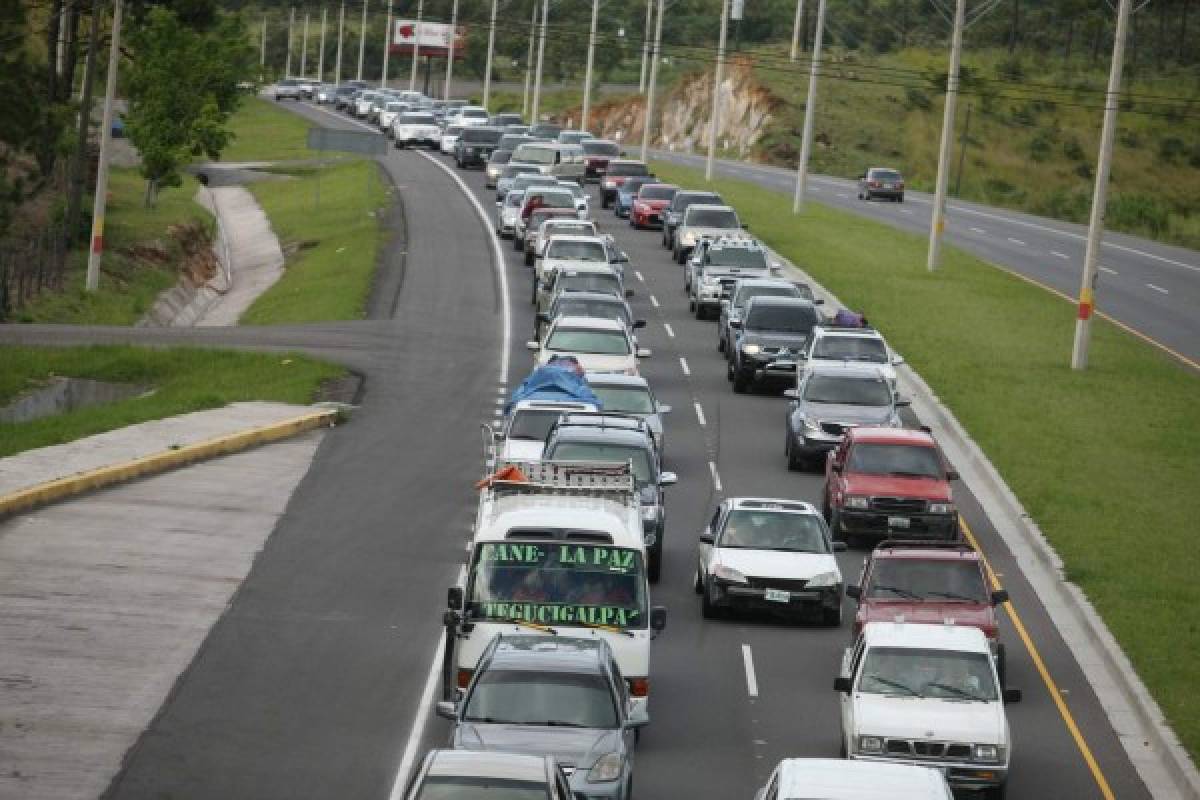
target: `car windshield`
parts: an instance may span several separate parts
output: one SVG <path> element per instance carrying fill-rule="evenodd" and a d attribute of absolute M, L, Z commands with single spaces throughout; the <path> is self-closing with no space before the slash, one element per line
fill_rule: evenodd
<path fill-rule="evenodd" d="M 564 208 L 574 208 L 575 204 L 574 196 L 570 192 L 560 191 L 548 191 L 538 190 L 535 192 L 527 192 L 527 198 L 531 198 L 537 196 L 541 196 L 541 206 L 545 207 Z"/>
<path fill-rule="evenodd" d="M 585 140 L 581 145 L 585 154 L 597 156 L 615 156 L 619 155 L 620 151 L 619 145 L 611 142 L 601 141 L 591 141 Z"/>
<path fill-rule="evenodd" d="M 585 197 L 585 192 L 582 186 L 578 184 L 567 182 L 559 182 L 560 186 L 571 193 L 577 200 Z"/>
<path fill-rule="evenodd" d="M 409 106 L 407 103 L 395 102 L 388 102 L 386 106 L 385 110 L 389 112 L 400 112 Z"/>
<path fill-rule="evenodd" d="M 656 405 L 652 395 L 647 387 L 634 385 L 599 386 L 593 383 L 591 387 L 593 391 L 601 401 L 602 407 L 605 411 L 634 414 L 651 414 L 656 412 Z"/>
<path fill-rule="evenodd" d="M 608 301 L 597 298 L 573 298 L 568 294 L 560 295 L 559 302 L 555 305 L 552 317 L 562 316 L 603 318 L 618 321 L 628 326 L 630 321 L 626 305 L 622 302 L 616 300 Z"/>
<path fill-rule="evenodd" d="M 546 455 L 547 460 L 576 461 L 593 461 L 619 463 L 631 462 L 635 480 L 640 485 L 650 484 L 655 480 L 649 455 L 646 450 L 639 446 L 584 442 L 560 442 L 551 454 Z"/>
<path fill-rule="evenodd" d="M 633 195 L 637 195 L 642 187 L 649 184 L 654 179 L 648 178 L 633 178 L 625 182 L 620 189 L 620 194 Z"/>
<path fill-rule="evenodd" d="M 613 176 L 631 176 L 648 175 L 649 171 L 647 165 L 640 163 L 610 163 L 608 169 L 608 175 Z"/>
<path fill-rule="evenodd" d="M 463 130 L 463 126 L 457 125 L 450 125 L 445 130 L 445 135 L 449 137 L 457 137 L 461 134 Z"/>
<path fill-rule="evenodd" d="M 402 125 L 432 125 L 436 124 L 433 116 L 429 114 L 401 114 L 398 119 L 397 124 Z"/>
<path fill-rule="evenodd" d="M 490 144 L 494 144 L 498 142 L 502 134 L 500 130 L 489 128 L 468 128 L 463 131 L 461 138 L 464 143 L 479 144 L 477 143 Z"/>
<path fill-rule="evenodd" d="M 546 349 L 554 351 L 602 355 L 630 355 L 629 341 L 623 333 L 617 331 L 557 328 L 548 339 Z"/>
<path fill-rule="evenodd" d="M 422 784 L 416 800 L 546 800 L 549 796 L 548 784 L 489 777 L 445 776 L 428 776 Z"/>
<path fill-rule="evenodd" d="M 799 294 L 796 286 L 784 286 L 756 286 L 746 287 L 740 290 L 735 298 L 733 305 L 737 308 L 744 308 L 748 300 L 753 297 L 764 296 L 772 296 L 795 297 Z"/>
<path fill-rule="evenodd" d="M 737 247 L 712 247 L 708 249 L 707 264 L 718 266 L 732 266 L 750 268 L 759 268 L 764 269 L 768 267 L 765 251 L 757 248 Z"/>
<path fill-rule="evenodd" d="M 466 702 L 463 715 L 464 721 L 516 725 L 549 725 L 567 727 L 611 729 L 618 726 L 616 706 L 612 691 L 602 675 L 549 671 L 500 670 L 485 670 L 475 684 Z M 589 592 L 589 587 L 581 586 L 581 592 Z"/>
<path fill-rule="evenodd" d="M 528 137 L 523 135 L 505 134 L 498 143 L 499 147 L 512 150 L 521 145 L 529 141 Z"/>
<path fill-rule="evenodd" d="M 564 276 L 558 284 L 558 291 L 597 291 L 621 297 L 621 288 L 619 280 L 615 274 L 589 273 Z"/>
<path fill-rule="evenodd" d="M 901 176 L 898 172 L 891 170 L 872 170 L 869 177 L 874 180 L 889 182 L 901 181 Z"/>
<path fill-rule="evenodd" d="M 695 194 L 679 193 L 673 200 L 672 209 L 681 212 L 686 210 L 690 206 L 696 204 L 721 204 L 722 200 L 719 196 L 711 194 Z"/>
<path fill-rule="evenodd" d="M 897 694 L 963 701 L 995 701 L 998 696 L 988 653 L 915 648 L 871 647 L 863 662 L 857 689 L 859 693 L 893 695 Z"/>
<path fill-rule="evenodd" d="M 527 409 L 515 410 L 508 428 L 507 438 L 516 439 L 544 441 L 550 429 L 563 413 L 568 413 L 561 409 Z"/>
<path fill-rule="evenodd" d="M 939 602 L 966 602 L 983 605 L 989 602 L 989 592 L 979 562 L 962 560 L 905 558 L 876 558 L 864 591 L 866 597 L 883 600 L 929 600 Z"/>
<path fill-rule="evenodd" d="M 467 617 L 477 619 L 516 619 L 554 626 L 611 626 L 623 629 L 647 628 L 645 575 L 642 552 L 606 544 L 546 541 L 546 531 L 515 529 L 507 533 L 506 542 L 483 542 L 476 546 L 468 590 Z M 523 532 L 538 535 L 538 541 L 521 541 Z"/>
<path fill-rule="evenodd" d="M 605 247 L 602 242 L 556 239 L 552 239 L 547 247 L 544 258 L 551 259 L 561 259 L 604 263 L 608 263 L 608 255 Z"/>
<path fill-rule="evenodd" d="M 726 209 L 695 209 L 690 210 L 685 224 L 689 226 L 732 229 L 740 227 L 735 211 Z"/>
<path fill-rule="evenodd" d="M 550 221 L 544 225 L 543 232 L 546 237 L 566 235 L 593 236 L 597 234 L 592 223 L 573 220 L 558 219 Z"/>
<path fill-rule="evenodd" d="M 847 459 L 847 467 L 851 472 L 874 474 L 940 478 L 944 476 L 942 464 L 937 452 L 933 447 L 918 445 L 890 444 L 859 443 L 852 446 Z"/>
<path fill-rule="evenodd" d="M 646 185 L 639 192 L 639 198 L 646 200 L 670 200 L 678 190 L 672 187 Z"/>
<path fill-rule="evenodd" d="M 514 164 L 506 167 L 502 177 L 515 179 L 518 175 L 531 175 L 537 173 L 537 168 L 529 165 Z"/>
<path fill-rule="evenodd" d="M 552 186 L 557 184 L 557 180 L 550 176 L 546 176 L 542 175 L 536 171 L 536 167 L 529 167 L 529 173 L 520 175 L 514 180 L 513 188 L 527 189 L 536 186 Z M 518 157 L 514 152 L 514 159 Z"/>
<path fill-rule="evenodd" d="M 793 333 L 810 333 L 815 323 L 815 312 L 811 306 L 802 304 L 774 305 L 752 304 L 745 322 L 745 328 L 753 330 L 762 330 Z"/>
<path fill-rule="evenodd" d="M 859 336 L 823 336 L 814 344 L 813 358 L 824 359 L 861 361 L 873 363 L 887 363 L 888 357 L 886 348 L 882 341 L 875 338 Z"/>
<path fill-rule="evenodd" d="M 793 552 L 828 553 L 829 549 L 819 519 L 814 515 L 765 510 L 738 509 L 731 512 L 716 544 L 722 548 L 770 550 Z"/>
<path fill-rule="evenodd" d="M 811 377 L 805 385 L 804 398 L 807 402 L 863 406 L 889 406 L 892 401 L 892 396 L 887 384 L 881 377 L 852 377 L 818 374 Z"/>
<path fill-rule="evenodd" d="M 555 160 L 556 151 L 546 147 L 525 145 L 521 145 L 514 153 L 514 159 L 525 162 L 537 164 L 553 164 Z"/>
<path fill-rule="evenodd" d="M 486 120 L 489 116 L 489 113 L 484 109 L 463 109 L 460 114 L 463 118 L 482 119 Z"/>
<path fill-rule="evenodd" d="M 501 150 L 495 150 L 491 155 L 489 161 L 493 164 L 505 164 L 511 160 L 512 155 L 511 151 Z"/>

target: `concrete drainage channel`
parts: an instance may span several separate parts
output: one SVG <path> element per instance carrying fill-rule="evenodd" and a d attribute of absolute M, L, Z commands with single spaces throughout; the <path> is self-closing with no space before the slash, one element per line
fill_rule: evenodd
<path fill-rule="evenodd" d="M 935 393 L 911 367 L 902 364 L 897 370 L 901 385 L 913 401 L 913 412 L 933 431 L 945 453 L 970 488 L 1054 622 L 1076 661 L 1080 664 L 1130 760 L 1156 800 L 1200 800 L 1200 773 L 1167 723 L 1163 714 L 1102 619 L 1080 589 L 1066 580 L 1062 560 L 986 455 Z M 807 283 L 829 308 L 849 308 L 814 279 L 777 252 L 771 251 L 773 257 L 793 273 L 793 278 Z"/>

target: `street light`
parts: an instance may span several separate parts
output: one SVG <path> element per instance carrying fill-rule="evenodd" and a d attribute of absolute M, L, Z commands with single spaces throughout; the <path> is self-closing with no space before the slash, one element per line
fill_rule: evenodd
<path fill-rule="evenodd" d="M 544 57 L 548 16 L 549 0 L 543 0 L 542 9 L 542 16 L 539 35 L 536 74 L 535 72 L 532 106 L 530 114 L 530 125 L 537 123 L 539 109 Z"/>

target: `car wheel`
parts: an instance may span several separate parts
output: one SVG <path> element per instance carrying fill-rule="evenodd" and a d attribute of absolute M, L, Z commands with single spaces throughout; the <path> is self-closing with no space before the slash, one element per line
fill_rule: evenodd
<path fill-rule="evenodd" d="M 726 378 L 729 381 L 733 381 L 734 377 L 734 368 L 732 359 L 727 359 Z"/>
<path fill-rule="evenodd" d="M 898 196 L 897 201 L 897 202 L 902 203 L 904 202 L 904 195 L 902 194 Z"/>
<path fill-rule="evenodd" d="M 537 291 L 538 287 L 536 277 L 536 275 L 532 283 L 531 294 L 531 304 L 536 305 L 537 301 Z"/>
<path fill-rule="evenodd" d="M 699 595 L 703 594 L 704 586 L 699 567 L 698 566 L 693 578 L 693 589 L 696 594 Z"/>
<path fill-rule="evenodd" d="M 661 566 L 662 556 L 661 537 L 655 545 L 648 553 L 647 575 L 650 583 L 658 583 L 661 573 Z"/>
<path fill-rule="evenodd" d="M 601 205 L 602 209 L 608 209 L 610 206 L 610 200 L 606 196 L 602 195 L 601 201 Z"/>
<path fill-rule="evenodd" d="M 525 266 L 533 266 L 535 261 L 534 255 L 531 251 L 526 250 L 524 254 L 524 262 Z"/>
<path fill-rule="evenodd" d="M 1001 643 L 997 645 L 996 661 L 996 665 L 998 677 L 1001 689 L 1007 688 L 1006 651 L 1005 645 Z"/>
<path fill-rule="evenodd" d="M 705 308 L 701 305 L 697 304 L 695 307 L 695 316 L 697 320 L 703 320 L 707 318 L 707 312 Z"/>
<path fill-rule="evenodd" d="M 840 627 L 842 623 L 842 607 L 840 603 L 835 609 L 824 608 L 822 611 L 821 620 L 823 625 L 829 627 Z"/>
<path fill-rule="evenodd" d="M 718 337 L 717 348 L 718 352 L 725 352 L 726 346 L 725 339 L 719 335 Z"/>
<path fill-rule="evenodd" d="M 513 247 L 514 251 L 521 252 L 523 249 L 523 243 L 514 233 L 513 240 Z"/>
<path fill-rule="evenodd" d="M 846 537 L 841 530 L 840 516 L 837 510 L 835 509 L 830 512 L 828 523 L 832 539 L 836 541 L 844 541 Z"/>
<path fill-rule="evenodd" d="M 845 736 L 843 734 L 840 738 L 839 749 L 839 754 L 840 758 L 844 759 L 848 759 L 848 754 Z"/>
<path fill-rule="evenodd" d="M 703 619 L 716 619 L 720 617 L 722 610 L 715 604 L 711 600 L 712 587 L 706 582 L 701 593 L 701 610 Z"/>
<path fill-rule="evenodd" d="M 989 800 L 1005 800 L 1006 794 L 1006 784 L 1000 784 L 1000 785 L 992 787 L 983 794 Z"/>
<path fill-rule="evenodd" d="M 735 393 L 742 394 L 746 393 L 750 384 L 750 380 L 743 370 L 737 370 L 733 376 L 733 390 Z"/>
<path fill-rule="evenodd" d="M 786 434 L 785 445 L 785 453 L 787 466 L 788 470 L 797 472 L 803 471 L 804 465 L 803 459 L 797 453 L 793 441 L 792 433 L 789 429 Z"/>
<path fill-rule="evenodd" d="M 689 295 L 689 312 L 696 312 L 696 305 L 693 299 Z"/>
<path fill-rule="evenodd" d="M 686 263 L 687 254 L 682 248 L 678 248 L 676 254 L 676 260 L 678 264 L 683 265 Z"/>

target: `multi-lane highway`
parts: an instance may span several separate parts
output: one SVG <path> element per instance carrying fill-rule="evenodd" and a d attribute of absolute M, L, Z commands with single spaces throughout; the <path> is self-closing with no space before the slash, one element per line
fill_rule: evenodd
<path fill-rule="evenodd" d="M 1101 253 L 1096 297 L 1098 310 L 1166 349 L 1200 365 L 1200 253 L 1118 233 L 1106 232 Z M 1008 210 L 953 199 L 948 203 L 946 237 L 947 241 L 990 262 L 1002 266 L 1074 300 L 1079 294 L 1087 227 Z M 922 235 L 928 235 L 932 210 L 932 196 L 907 189 L 905 204 L 860 201 L 855 181 L 823 176 L 810 176 L 808 189 L 814 201 L 862 215 Z M 748 181 L 791 196 L 795 183 L 795 170 L 734 161 L 717 161 L 714 172 L 719 175 Z M 656 150 L 653 157 L 685 166 L 704 167 L 704 157 Z"/>
<path fill-rule="evenodd" d="M 413 755 L 445 742 L 446 723 L 426 715 L 446 591 L 460 570 L 474 508 L 471 486 L 482 468 L 478 422 L 493 420 L 498 396 L 524 378 L 532 359 L 522 346 L 534 319 L 526 292 L 504 287 L 528 287 L 529 273 L 509 247 L 500 248 L 479 211 L 490 212 L 495 194 L 484 189 L 481 172 L 459 173 L 441 156 L 406 150 L 382 158 L 404 209 L 370 316 L 390 335 L 367 364 L 366 397 L 350 423 L 327 437 L 253 571 L 113 783 L 110 798 L 389 798 Z M 712 322 L 697 321 L 687 312 L 680 272 L 652 232 L 634 232 L 592 201 L 596 217 L 630 256 L 635 314 L 649 321 L 640 342 L 655 351 L 642 370 L 662 400 L 671 404 L 669 466 L 681 479 L 669 492 L 663 580 L 653 588 L 654 603 L 669 606 L 668 630 L 654 644 L 652 722 L 640 740 L 635 785 L 639 798 L 749 798 L 780 757 L 838 754 L 838 700 L 831 686 L 849 632 L 758 619 L 704 621 L 690 583 L 698 532 L 722 492 L 819 500 L 820 476 L 787 472 L 782 451 L 785 401 L 775 394 L 734 395 L 725 380 Z M 960 508 L 1006 587 L 1067 712 L 1060 711 L 1030 653 L 1006 619 L 1010 684 L 1024 689 L 1024 702 L 1009 708 L 1015 746 L 1009 796 L 1023 800 L 1149 797 L 1089 686 L 1047 614 L 965 487 L 958 488 Z M 302 105 L 296 110 L 321 125 L 350 128 L 357 124 L 322 109 Z M 864 554 L 851 551 L 839 559 L 848 581 L 856 577 Z"/>

